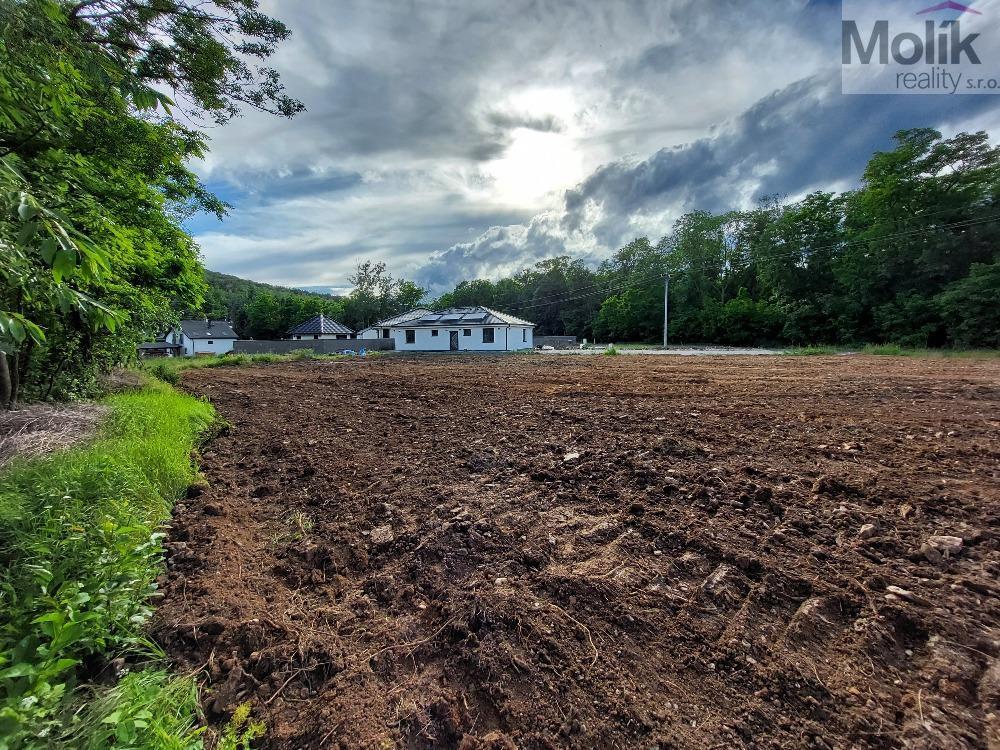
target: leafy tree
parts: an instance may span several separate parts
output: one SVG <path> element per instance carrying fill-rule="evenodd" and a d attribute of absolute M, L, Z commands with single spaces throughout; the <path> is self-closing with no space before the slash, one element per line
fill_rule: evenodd
<path fill-rule="evenodd" d="M 1000 348 L 1000 260 L 989 264 L 973 264 L 967 277 L 953 282 L 934 299 L 947 326 L 950 343 L 965 347 L 983 347 Z"/>
<path fill-rule="evenodd" d="M 133 0 L 0 0 L 0 191 L 4 200 L 0 217 L 0 325 L 0 397 L 12 404 L 23 381 L 35 397 L 87 392 L 97 371 L 134 357 L 135 343 L 165 327 L 181 308 L 198 306 L 205 287 L 196 247 L 177 222 L 195 210 L 223 214 L 226 206 L 201 185 L 185 163 L 206 153 L 203 135 L 168 118 L 176 105 L 193 117 L 226 121 L 244 104 L 290 117 L 302 106 L 285 95 L 275 74 L 263 66 L 252 70 L 244 60 L 266 58 L 288 33 L 284 26 L 258 11 L 255 0 L 150 3 Z"/>

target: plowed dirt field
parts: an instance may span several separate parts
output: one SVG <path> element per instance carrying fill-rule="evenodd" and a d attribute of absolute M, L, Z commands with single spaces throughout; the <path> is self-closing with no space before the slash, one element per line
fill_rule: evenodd
<path fill-rule="evenodd" d="M 932 360 L 861 356 L 740 358 L 387 356 L 368 360 L 187 371 L 183 387 L 209 398 L 232 427 L 203 448 L 204 486 L 177 505 L 154 634 L 183 671 L 198 672 L 205 685 L 206 713 L 216 727 L 245 699 L 268 724 L 267 748 L 1000 748 L 1000 361 Z"/>

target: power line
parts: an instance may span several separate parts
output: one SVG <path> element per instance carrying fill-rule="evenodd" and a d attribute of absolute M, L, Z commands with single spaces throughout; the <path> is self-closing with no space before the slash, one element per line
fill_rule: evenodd
<path fill-rule="evenodd" d="M 926 227 L 909 230 L 905 230 L 876 238 L 868 239 L 863 239 L 833 243 L 829 245 L 809 248 L 810 252 L 839 247 L 843 248 L 858 244 L 863 244 L 906 234 L 935 231 L 942 228 L 955 227 L 971 222 L 981 223 L 983 217 L 979 219 L 968 219 L 932 227 Z M 950 208 L 918 214 L 913 218 L 922 218 L 950 212 L 956 209 Z M 560 292 L 534 299 L 533 302 L 543 302 L 548 299 L 557 298 L 567 293 Z M 576 292 L 601 286 L 603 282 L 595 282 L 580 287 L 572 291 Z M 766 254 L 755 257 L 760 260 L 782 257 L 785 254 L 770 255 Z M 663 274 L 657 273 L 651 277 L 656 279 Z M 787 255 L 793 255 L 801 251 L 790 251 Z M 994 217 L 1000 218 L 1000 214 L 995 214 Z"/>
<path fill-rule="evenodd" d="M 728 265 L 732 269 L 744 270 L 761 261 L 803 255 L 827 249 L 838 248 L 843 249 L 916 234 L 927 234 L 949 228 L 967 228 L 1000 220 L 1000 214 L 988 218 L 972 219 L 926 228 L 907 230 L 871 238 L 834 243 L 828 245 L 755 256 L 742 265 L 730 262 L 723 259 L 712 261 L 700 266 L 688 266 L 676 270 L 680 272 L 688 272 L 713 269 Z M 603 282 L 596 282 L 568 292 L 563 292 L 535 299 L 532 304 L 516 306 L 518 311 L 533 309 L 615 292 L 635 288 L 663 278 L 668 269 L 633 278 L 624 283 L 607 285 Z M 593 293 L 575 294 L 585 289 L 594 289 Z M 576 296 L 565 297 L 568 293 Z"/>

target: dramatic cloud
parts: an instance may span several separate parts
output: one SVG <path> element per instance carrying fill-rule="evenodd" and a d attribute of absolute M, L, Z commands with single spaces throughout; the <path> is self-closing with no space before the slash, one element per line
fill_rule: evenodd
<path fill-rule="evenodd" d="M 582 0 L 380 3 L 283 2 L 271 8 L 296 34 L 275 59 L 290 90 L 305 101 L 310 111 L 288 123 L 254 113 L 217 132 L 210 157 L 199 168 L 205 179 L 236 207 L 222 226 L 202 219 L 192 225 L 211 268 L 275 283 L 342 286 L 357 260 L 372 257 L 436 290 L 471 276 L 495 276 L 564 252 L 597 260 L 638 234 L 661 235 L 682 211 L 747 206 L 763 194 L 797 195 L 815 188 L 848 187 L 874 149 L 887 148 L 895 129 L 926 125 L 956 130 L 994 125 L 996 97 L 842 96 L 839 91 L 839 3 L 793 1 L 700 3 L 693 0 L 651 0 L 598 4 Z"/>

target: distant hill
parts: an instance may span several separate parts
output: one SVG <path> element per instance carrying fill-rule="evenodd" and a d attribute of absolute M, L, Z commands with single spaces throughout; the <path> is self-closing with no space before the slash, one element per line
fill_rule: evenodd
<path fill-rule="evenodd" d="M 232 321 L 238 334 L 248 338 L 278 338 L 289 328 L 316 313 L 339 314 L 342 310 L 342 298 L 330 294 L 291 288 L 257 282 L 218 272 L 206 270 L 205 277 L 208 284 L 208 289 L 202 309 L 190 314 Z"/>
<path fill-rule="evenodd" d="M 240 295 L 266 291 L 277 294 L 287 293 L 320 296 L 327 298 L 336 297 L 331 292 L 331 288 L 318 286 L 298 288 L 287 287 L 248 280 L 243 278 L 206 269 L 205 276 L 209 286 L 210 292 L 218 292 L 224 295 Z"/>
<path fill-rule="evenodd" d="M 332 287 L 328 285 L 318 286 L 309 286 L 295 287 L 299 290 L 317 294 L 327 295 L 331 295 L 335 297 L 346 296 L 350 291 L 352 287 Z"/>

